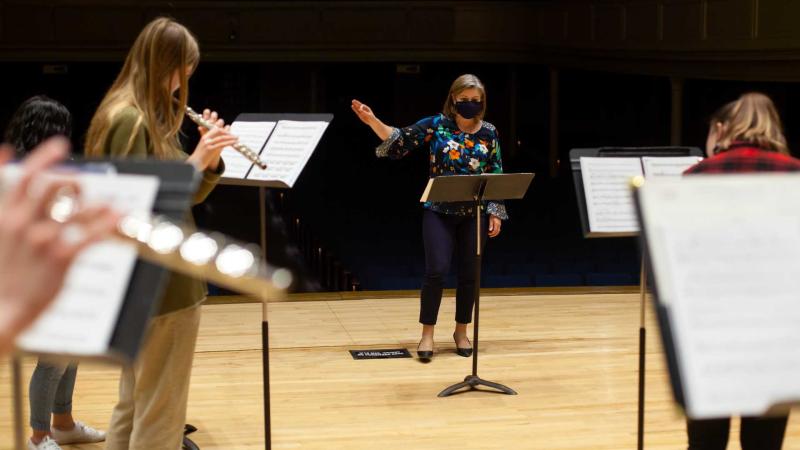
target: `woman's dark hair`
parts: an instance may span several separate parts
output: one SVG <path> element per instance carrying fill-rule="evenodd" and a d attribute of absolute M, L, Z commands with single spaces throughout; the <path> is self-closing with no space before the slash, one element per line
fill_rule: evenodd
<path fill-rule="evenodd" d="M 5 132 L 4 138 L 6 142 L 14 146 L 19 156 L 24 156 L 40 143 L 49 138 L 56 135 L 71 136 L 71 114 L 64 105 L 46 96 L 34 96 L 22 103 L 11 118 Z"/>

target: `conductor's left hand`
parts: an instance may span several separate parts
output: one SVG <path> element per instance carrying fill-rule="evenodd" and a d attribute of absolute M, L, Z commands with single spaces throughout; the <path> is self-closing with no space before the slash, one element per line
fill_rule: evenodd
<path fill-rule="evenodd" d="M 494 238 L 500 234 L 502 223 L 501 219 L 494 215 L 489 215 L 489 225 L 488 230 L 489 234 L 488 234 L 490 238 Z"/>

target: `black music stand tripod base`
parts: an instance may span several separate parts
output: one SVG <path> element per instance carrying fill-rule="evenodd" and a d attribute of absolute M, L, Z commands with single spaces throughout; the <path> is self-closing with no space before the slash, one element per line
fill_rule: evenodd
<path fill-rule="evenodd" d="M 498 393 L 510 395 L 517 395 L 516 391 L 504 385 L 483 379 L 478 376 L 479 331 L 480 319 L 480 287 L 482 256 L 481 255 L 481 204 L 480 195 L 476 195 L 475 211 L 479 212 L 476 216 L 477 237 L 476 254 L 476 280 L 474 314 L 472 369 L 472 373 L 464 378 L 464 381 L 453 385 L 445 389 L 437 395 L 440 397 L 447 397 L 454 394 L 464 392 L 462 389 L 469 388 L 468 390 L 481 390 L 476 387 L 481 386 L 490 388 L 494 390 Z M 483 192 L 485 185 L 481 185 L 479 192 Z"/>
<path fill-rule="evenodd" d="M 517 392 L 507 386 L 493 382 L 484 380 L 475 375 L 467 375 L 463 382 L 455 384 L 445 389 L 437 395 L 440 397 L 445 397 L 459 393 L 462 389 L 469 388 L 469 390 L 479 390 L 477 386 L 485 386 L 507 395 L 517 395 Z"/>

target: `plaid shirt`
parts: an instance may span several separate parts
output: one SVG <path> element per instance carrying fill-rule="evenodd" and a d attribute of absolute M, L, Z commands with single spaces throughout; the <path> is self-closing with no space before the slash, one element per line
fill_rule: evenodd
<path fill-rule="evenodd" d="M 775 151 L 765 150 L 746 143 L 735 143 L 728 149 L 721 152 L 714 156 L 704 160 L 686 170 L 683 174 L 720 173 L 776 172 L 787 172 L 800 171 L 800 160 Z"/>

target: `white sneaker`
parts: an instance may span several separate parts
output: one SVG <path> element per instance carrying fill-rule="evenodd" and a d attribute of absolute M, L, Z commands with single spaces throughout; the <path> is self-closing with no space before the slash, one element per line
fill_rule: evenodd
<path fill-rule="evenodd" d="M 66 431 L 59 430 L 55 428 L 51 428 L 51 435 L 56 443 L 60 444 L 93 443 L 105 441 L 105 432 L 94 429 L 79 421 L 75 421 L 75 426 L 72 430 Z"/>
<path fill-rule="evenodd" d="M 27 450 L 62 450 L 60 446 L 49 436 L 45 436 L 39 444 L 35 444 L 29 439 L 27 443 Z"/>

